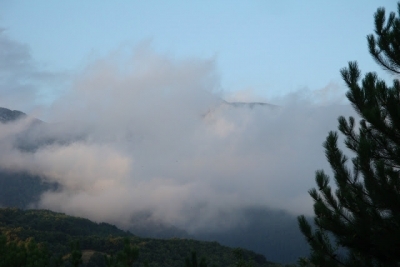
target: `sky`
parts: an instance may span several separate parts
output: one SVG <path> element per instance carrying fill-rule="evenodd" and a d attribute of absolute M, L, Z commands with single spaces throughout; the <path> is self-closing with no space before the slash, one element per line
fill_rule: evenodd
<path fill-rule="evenodd" d="M 1 0 L 0 5 L 0 25 L 4 29 L 3 34 L 12 40 L 26 46 L 34 64 L 41 70 L 66 75 L 76 75 L 92 61 L 120 50 L 129 51 L 138 44 L 148 42 L 155 51 L 176 59 L 214 59 L 216 66 L 216 72 L 220 78 L 221 90 L 228 93 L 243 91 L 249 100 L 268 100 L 275 96 L 281 96 L 300 89 L 318 90 L 331 83 L 343 86 L 339 72 L 351 60 L 357 60 L 364 71 L 380 71 L 369 55 L 366 46 L 366 35 L 373 32 L 373 14 L 379 6 L 384 6 L 389 11 L 396 11 L 396 4 L 392 1 L 237 1 L 171 1 L 164 3 L 157 1 L 50 1 L 17 1 Z M 43 86 L 36 100 L 39 104 L 52 102 L 65 88 L 52 85 Z"/>
<path fill-rule="evenodd" d="M 263 206 L 288 212 L 294 215 L 312 214 L 312 202 L 307 192 L 314 184 L 314 173 L 318 169 L 330 170 L 321 146 L 329 131 L 336 129 L 338 116 L 357 116 L 345 99 L 346 89 L 338 71 L 350 61 L 357 60 L 362 71 L 376 71 L 389 81 L 392 77 L 379 69 L 368 53 L 366 35 L 373 32 L 373 14 L 380 5 L 391 11 L 397 8 L 392 1 L 167 1 L 62 1 L 15 1 L 1 0 L 0 8 L 0 106 L 20 110 L 49 123 L 50 130 L 30 133 L 33 141 L 45 138 L 68 141 L 45 146 L 30 152 L 20 150 L 9 141 L 29 128 L 29 118 L 11 125 L 0 125 L 0 168 L 29 172 L 62 184 L 62 190 L 44 193 L 36 206 L 113 223 L 126 228 L 135 214 L 146 211 L 152 220 L 160 220 L 192 232 L 206 227 L 218 229 L 233 226 L 243 220 L 234 210 L 251 206 Z M 237 107 L 225 104 L 222 100 L 241 102 L 265 102 L 275 106 Z M 221 211 L 230 216 L 221 218 Z"/>

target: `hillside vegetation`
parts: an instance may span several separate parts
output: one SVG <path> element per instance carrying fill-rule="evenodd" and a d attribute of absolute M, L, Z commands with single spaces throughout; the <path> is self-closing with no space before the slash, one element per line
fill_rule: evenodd
<path fill-rule="evenodd" d="M 80 266 L 102 267 L 107 266 L 104 255 L 116 255 L 124 249 L 124 241 L 128 240 L 131 246 L 137 248 L 139 255 L 133 266 L 185 266 L 185 261 L 195 250 L 199 259 L 204 257 L 208 266 L 238 266 L 238 250 L 222 246 L 216 242 L 205 242 L 187 239 L 159 239 L 141 238 L 107 223 L 96 223 L 87 219 L 74 217 L 46 210 L 23 210 L 15 208 L 1 208 L 0 213 L 0 230 L 3 243 L 3 249 L 0 241 L 0 267 L 6 244 L 22 245 L 40 248 L 43 257 L 48 257 L 48 266 L 73 266 L 70 259 L 72 254 L 78 248 L 82 255 L 83 262 Z M 247 250 L 241 250 L 242 261 L 255 267 L 260 266 L 278 266 L 266 260 L 264 256 L 255 253 Z M 74 248 L 71 244 L 78 244 Z"/>

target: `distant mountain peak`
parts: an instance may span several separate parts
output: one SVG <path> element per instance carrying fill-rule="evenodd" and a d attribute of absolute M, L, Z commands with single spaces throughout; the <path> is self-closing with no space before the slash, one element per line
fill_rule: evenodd
<path fill-rule="evenodd" d="M 240 102 L 236 101 L 232 102 L 224 101 L 224 104 L 229 105 L 235 107 L 246 107 L 253 108 L 259 106 L 263 106 L 273 108 L 278 107 L 278 106 L 271 104 L 263 102 Z"/>
<path fill-rule="evenodd" d="M 27 116 L 26 114 L 20 111 L 7 109 L 7 108 L 0 107 L 0 121 L 1 123 L 5 123 L 17 120 L 23 118 Z"/>

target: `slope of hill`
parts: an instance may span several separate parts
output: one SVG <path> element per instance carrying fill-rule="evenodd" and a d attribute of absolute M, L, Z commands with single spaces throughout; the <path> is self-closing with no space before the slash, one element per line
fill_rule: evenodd
<path fill-rule="evenodd" d="M 0 207 L 13 207 L 26 208 L 32 203 L 38 201 L 40 196 L 43 192 L 56 187 L 55 184 L 51 184 L 43 182 L 40 177 L 32 175 L 28 173 L 17 171 L 13 171 L 2 169 L 0 167 Z M 28 118 L 28 115 L 20 111 L 7 109 L 7 108 L 0 107 L 0 124 L 6 124 L 14 122 L 18 120 Z M 14 146 L 19 148 L 24 147 L 27 140 L 27 133 L 38 126 L 41 122 L 40 120 L 33 118 L 27 130 L 20 133 L 7 140 Z"/>
<path fill-rule="evenodd" d="M 296 218 L 288 214 L 266 209 L 252 210 L 252 206 L 239 211 L 246 219 L 248 223 L 226 231 L 189 233 L 185 230 L 161 221 L 150 220 L 146 216 L 146 211 L 142 214 L 132 214 L 132 224 L 127 228 L 136 235 L 149 238 L 170 238 L 174 237 L 210 241 L 217 241 L 224 245 L 235 247 L 240 246 L 261 253 L 270 260 L 283 263 L 295 262 L 299 256 L 307 255 L 308 251 L 304 238 L 298 230 Z M 21 171 L 0 168 L 0 207 L 15 207 L 23 209 L 36 207 L 42 193 L 51 190 L 62 190 L 62 185 L 48 182 L 40 176 Z M 78 128 L 67 135 L 58 134 L 63 128 L 61 124 L 47 123 L 33 118 L 24 131 L 7 139 L 3 140 L 4 144 L 11 141 L 14 148 L 27 153 L 32 153 L 41 148 L 54 144 L 68 144 L 78 140 L 85 140 L 84 131 Z M 280 107 L 265 103 L 252 102 L 248 103 L 240 102 L 228 102 L 222 100 L 217 108 L 247 112 L 253 109 L 264 109 L 273 110 Z M 30 117 L 23 112 L 0 108 L 0 126 L 5 127 L 12 126 L 11 122 Z M 218 112 L 218 110 L 212 110 L 208 113 Z M 291 240 L 288 244 L 286 240 Z"/>
<path fill-rule="evenodd" d="M 25 208 L 29 207 L 29 205 L 38 201 L 42 193 L 48 190 L 56 189 L 57 185 L 53 183 L 44 182 L 40 177 L 27 173 L 21 172 L 16 172 L 4 170 L 0 169 L 0 207 L 12 207 Z"/>
<path fill-rule="evenodd" d="M 293 263 L 297 261 L 300 255 L 305 256 L 309 254 L 309 248 L 304 238 L 298 228 L 297 221 L 295 216 L 284 211 L 269 209 L 265 207 L 248 207 L 241 210 L 248 222 L 225 231 L 196 233 L 193 237 L 199 240 L 216 240 L 223 245 L 230 246 L 237 246 L 249 249 L 262 254 L 269 260 L 282 263 Z"/>
<path fill-rule="evenodd" d="M 135 266 L 141 266 L 145 261 L 151 266 L 184 266 L 185 258 L 189 256 L 192 251 L 196 251 L 199 257 L 205 257 L 210 266 L 235 266 L 234 249 L 222 246 L 216 242 L 207 242 L 185 239 L 160 239 L 140 238 L 128 232 L 120 230 L 114 226 L 106 223 L 95 223 L 89 220 L 70 216 L 45 210 L 22 210 L 14 208 L 2 208 L 0 212 L 0 232 L 10 240 L 24 240 L 33 237 L 36 242 L 46 245 L 51 255 L 67 257 L 70 243 L 78 241 L 85 257 L 85 266 L 105 266 L 104 255 L 114 254 L 122 249 L 124 238 L 129 238 L 130 242 L 139 249 L 139 258 Z M 273 266 L 272 262 L 267 262 L 264 256 L 247 250 L 243 250 L 243 258 L 253 263 L 253 266 Z"/>
<path fill-rule="evenodd" d="M 7 108 L 0 107 L 0 121 L 1 123 L 5 123 L 19 119 L 27 116 L 26 114 L 20 111 L 7 109 Z"/>

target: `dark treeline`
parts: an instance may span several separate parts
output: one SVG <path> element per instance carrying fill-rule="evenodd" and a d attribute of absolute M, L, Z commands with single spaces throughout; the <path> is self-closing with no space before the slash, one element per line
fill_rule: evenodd
<path fill-rule="evenodd" d="M 129 232 L 123 231 L 107 223 L 95 223 L 87 219 L 79 218 L 44 210 L 23 210 L 15 208 L 2 208 L 0 212 L 0 267 L 25 266 L 87 266 L 91 267 L 120 266 L 185 266 L 187 259 L 194 251 L 199 258 L 198 263 L 208 266 L 237 266 L 241 262 L 255 267 L 260 266 L 276 266 L 272 262 L 268 262 L 262 255 L 246 250 L 240 250 L 241 261 L 238 260 L 237 250 L 223 246 L 216 242 L 205 242 L 187 239 L 162 239 L 140 238 Z"/>
<path fill-rule="evenodd" d="M 378 8 L 375 14 L 375 32 L 367 36 L 368 49 L 372 57 L 384 70 L 389 72 L 394 78 L 391 84 L 379 78 L 375 72 L 367 72 L 363 77 L 356 61 L 348 63 L 348 67 L 341 70 L 341 75 L 349 90 L 346 96 L 361 119 L 358 121 L 353 117 L 346 118 L 342 116 L 338 118 L 338 129 L 344 138 L 345 146 L 354 153 L 350 160 L 338 145 L 339 132 L 330 131 L 324 143 L 325 153 L 333 173 L 334 187 L 331 186 L 331 178 L 322 170 L 317 171 L 315 178 L 317 186 L 309 191 L 314 203 L 314 215 L 313 226 L 303 215 L 298 218 L 300 228 L 311 248 L 311 252 L 308 258 L 299 259 L 302 266 L 311 267 L 317 266 L 332 267 L 346 266 L 395 267 L 400 266 L 400 125 L 400 83 L 399 79 L 400 69 L 400 1 L 397 6 L 397 12 L 386 13 L 384 8 Z"/>

